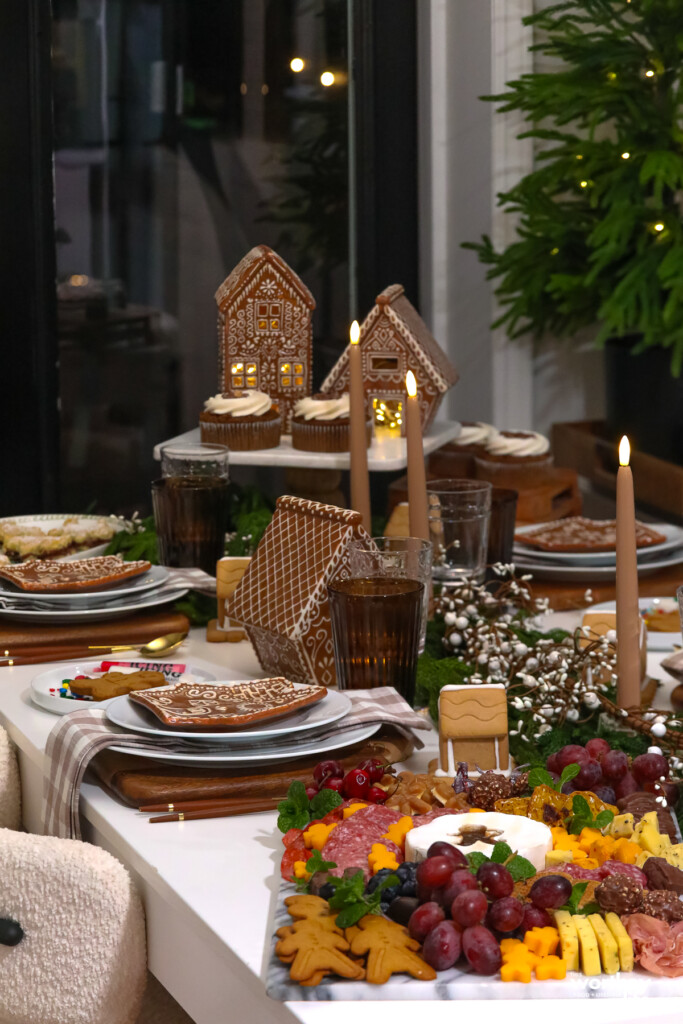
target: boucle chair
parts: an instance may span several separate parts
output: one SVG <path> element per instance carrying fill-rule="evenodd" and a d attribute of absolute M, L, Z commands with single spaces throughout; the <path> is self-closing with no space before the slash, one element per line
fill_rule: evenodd
<path fill-rule="evenodd" d="M 19 825 L 19 779 L 15 756 L 6 733 L 0 728 L 0 825 L 0 894 L 0 1024 L 191 1024 L 191 1019 L 147 971 L 144 911 L 128 872 L 112 855 L 90 844 L 14 831 Z"/>

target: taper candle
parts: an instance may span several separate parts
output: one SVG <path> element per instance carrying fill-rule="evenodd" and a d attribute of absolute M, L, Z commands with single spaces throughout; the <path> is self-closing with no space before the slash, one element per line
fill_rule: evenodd
<path fill-rule="evenodd" d="M 370 496 L 367 456 L 366 419 L 366 406 L 362 370 L 361 352 L 359 345 L 360 331 L 358 322 L 354 320 L 350 330 L 350 344 L 348 349 L 349 361 L 349 388 L 350 422 L 349 431 L 350 453 L 350 503 L 353 510 L 361 513 L 363 526 L 371 534 L 371 519 Z"/>
<path fill-rule="evenodd" d="M 619 467 L 617 475 L 616 516 L 616 621 L 617 643 L 617 704 L 620 708 L 639 707 L 641 698 L 640 653 L 640 625 L 638 595 L 637 556 L 633 476 L 630 465 L 630 447 L 628 438 L 623 436 L 619 446 Z"/>
<path fill-rule="evenodd" d="M 407 399 L 405 405 L 405 427 L 407 451 L 407 480 L 409 511 L 409 528 L 411 536 L 426 540 L 430 539 L 428 515 L 426 479 L 420 411 L 417 395 L 417 383 L 413 372 L 409 370 L 406 376 Z"/>

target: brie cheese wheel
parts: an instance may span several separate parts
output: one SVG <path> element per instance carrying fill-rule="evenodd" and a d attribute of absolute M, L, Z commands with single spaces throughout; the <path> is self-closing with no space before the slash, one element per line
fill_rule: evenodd
<path fill-rule="evenodd" d="M 522 816 L 505 814 L 497 812 L 480 812 L 443 815 L 424 825 L 411 830 L 406 834 L 405 849 L 405 861 L 420 861 L 426 858 L 428 849 L 434 842 L 444 841 L 456 847 L 465 854 L 477 851 L 490 855 L 495 842 L 506 842 L 514 852 L 529 860 L 537 870 L 545 869 L 545 854 L 554 847 L 550 829 L 544 824 Z M 471 842 L 478 835 L 483 836 Z"/>

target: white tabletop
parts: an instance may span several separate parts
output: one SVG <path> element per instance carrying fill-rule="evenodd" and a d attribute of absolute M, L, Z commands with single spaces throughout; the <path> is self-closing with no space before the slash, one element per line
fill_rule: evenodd
<path fill-rule="evenodd" d="M 275 1002 L 266 997 L 263 980 L 270 946 L 274 905 L 279 883 L 279 862 L 282 850 L 274 812 L 221 819 L 210 819 L 150 827 L 143 815 L 119 802 L 94 783 L 83 785 L 81 805 L 85 838 L 109 850 L 130 869 L 143 895 L 147 917 L 150 968 L 198 1024 L 219 1024 L 230 1019 L 260 1022 L 302 1021 L 308 1023 L 347 1024 L 351 1006 L 343 1002 Z M 25 824 L 30 831 L 40 832 L 42 774 L 46 739 L 57 718 L 30 703 L 28 691 L 31 679 L 49 665 L 0 668 L 0 719 L 18 748 L 21 769 Z M 621 1001 L 600 1000 L 578 1003 L 572 1000 L 507 1001 L 501 985 L 502 1006 L 495 1007 L 496 1016 L 512 1024 L 546 1024 L 550 1010 L 555 1024 L 573 1024 L 580 1013 L 583 1024 L 636 1023 L 651 1016 L 636 999 L 629 1008 Z M 197 629 L 182 656 L 228 679 L 262 676 L 250 644 L 207 644 Z M 417 1004 L 368 1002 L 354 1003 L 352 1013 L 357 1024 L 376 1024 L 378 1012 L 399 1024 L 414 1024 Z M 663 998 L 650 1005 L 660 1024 L 680 1022 L 680 1002 Z M 452 1024 L 456 1008 L 448 1002 L 429 1003 L 430 1024 Z M 435 735 L 425 749 L 411 759 L 410 767 L 419 771 L 434 754 Z M 461 1001 L 457 1013 L 487 1014 L 495 1008 L 474 1001 Z M 570 625 L 569 616 L 555 616 L 553 625 Z M 650 656 L 650 669 L 655 672 L 661 656 Z"/>
<path fill-rule="evenodd" d="M 312 452 L 293 449 L 290 435 L 284 435 L 278 447 L 248 451 L 229 451 L 229 462 L 233 465 L 288 467 L 343 470 L 349 468 L 349 452 L 339 453 Z M 401 437 L 378 440 L 374 437 L 368 452 L 368 469 L 374 472 L 388 472 L 399 471 L 407 467 L 406 439 Z M 423 439 L 423 450 L 425 457 L 459 436 L 462 424 L 452 421 L 435 421 L 429 427 Z M 160 460 L 160 449 L 164 444 L 195 443 L 200 442 L 200 432 L 199 427 L 156 445 L 154 449 L 154 459 Z"/>

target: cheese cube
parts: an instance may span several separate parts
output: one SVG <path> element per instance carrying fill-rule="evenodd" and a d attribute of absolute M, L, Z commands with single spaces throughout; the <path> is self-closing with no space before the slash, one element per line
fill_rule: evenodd
<path fill-rule="evenodd" d="M 608 830 L 609 834 L 617 838 L 630 838 L 633 834 L 635 826 L 633 814 L 629 812 L 617 815 L 613 818 Z"/>
<path fill-rule="evenodd" d="M 571 914 L 567 911 L 556 910 L 553 914 L 560 937 L 560 943 L 562 958 L 567 963 L 567 970 L 578 971 L 579 967 L 579 944 L 577 930 Z"/>
<path fill-rule="evenodd" d="M 613 912 L 609 912 L 605 914 L 605 923 L 614 937 L 617 943 L 621 972 L 628 972 L 633 970 L 634 962 L 633 946 L 632 941 L 621 920 L 617 914 Z"/>
<path fill-rule="evenodd" d="M 556 849 L 552 851 L 548 851 L 545 856 L 545 864 L 546 868 L 556 867 L 564 863 L 571 863 L 573 859 L 573 855 L 571 850 L 566 850 Z"/>
<path fill-rule="evenodd" d="M 599 948 L 595 933 L 591 925 L 583 915 L 572 915 L 572 920 L 575 926 L 578 938 L 581 969 L 583 973 L 588 976 L 600 975 L 602 971 Z"/>
<path fill-rule="evenodd" d="M 601 916 L 597 914 L 589 914 L 587 918 L 594 931 L 597 940 L 603 972 L 607 974 L 614 974 L 619 971 L 620 961 L 617 941 Z"/>

